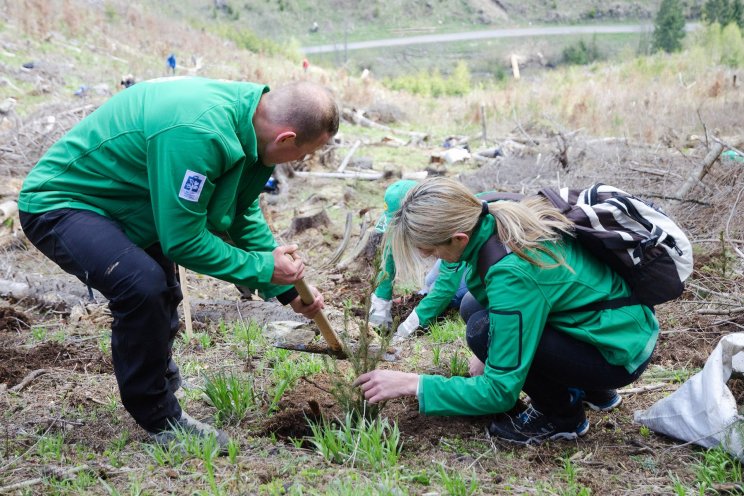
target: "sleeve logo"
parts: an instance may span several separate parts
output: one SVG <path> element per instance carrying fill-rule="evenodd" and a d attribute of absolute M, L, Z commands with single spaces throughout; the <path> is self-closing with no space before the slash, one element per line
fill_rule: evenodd
<path fill-rule="evenodd" d="M 187 170 L 184 177 L 179 193 L 179 197 L 191 202 L 198 202 L 204 183 L 207 177 L 199 173 Z"/>

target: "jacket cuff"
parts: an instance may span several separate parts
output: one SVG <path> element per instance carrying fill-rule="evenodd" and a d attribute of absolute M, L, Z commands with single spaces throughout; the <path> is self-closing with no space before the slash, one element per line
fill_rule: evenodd
<path fill-rule="evenodd" d="M 283 305 L 287 305 L 296 298 L 299 294 L 295 288 L 291 286 L 291 288 L 283 293 L 277 295 L 276 297 L 279 302 Z"/>

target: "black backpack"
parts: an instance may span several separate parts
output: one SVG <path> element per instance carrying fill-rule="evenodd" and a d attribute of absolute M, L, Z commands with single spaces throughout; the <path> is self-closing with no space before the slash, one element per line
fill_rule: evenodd
<path fill-rule="evenodd" d="M 679 297 L 684 289 L 684 282 L 692 272 L 693 265 L 692 246 L 684 233 L 659 207 L 611 186 L 596 184 L 590 188 L 582 190 L 556 189 L 541 189 L 538 194 L 546 198 L 573 223 L 575 236 L 591 253 L 611 267 L 627 281 L 633 296 L 588 304 L 572 311 L 584 311 L 614 308 L 641 303 L 650 307 Z M 509 251 L 493 234 L 479 251 L 477 271 L 483 281 L 490 266 L 500 261 Z M 486 196 L 481 198 L 490 201 Z"/>

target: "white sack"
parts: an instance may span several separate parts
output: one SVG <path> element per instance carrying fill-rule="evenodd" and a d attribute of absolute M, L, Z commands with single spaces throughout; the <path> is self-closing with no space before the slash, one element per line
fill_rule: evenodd
<path fill-rule="evenodd" d="M 744 372 L 744 355 L 733 357 L 744 350 L 744 333 L 735 333 L 723 337 L 711 354 L 702 371 L 693 376 L 672 394 L 658 401 L 647 410 L 634 412 L 634 420 L 656 432 L 681 440 L 694 443 L 708 448 L 720 445 L 728 452 L 744 462 L 744 417 L 738 414 L 735 398 L 726 384 L 733 372 Z"/>

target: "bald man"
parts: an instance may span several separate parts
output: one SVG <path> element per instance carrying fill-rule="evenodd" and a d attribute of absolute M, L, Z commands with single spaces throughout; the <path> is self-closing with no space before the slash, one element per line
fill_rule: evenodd
<path fill-rule="evenodd" d="M 276 164 L 299 159 L 323 146 L 338 131 L 339 115 L 335 99 L 326 88 L 304 80 L 270 91 L 266 85 L 195 78 L 165 78 L 142 82 L 118 93 L 52 145 L 26 178 L 18 200 L 22 226 L 30 242 L 63 269 L 108 298 L 112 317 L 112 359 L 123 406 L 158 444 L 174 440 L 174 429 L 184 429 L 201 436 L 215 436 L 224 451 L 228 441 L 226 434 L 183 413 L 174 394 L 182 381 L 170 353 L 179 325 L 177 307 L 182 298 L 174 264 L 242 286 L 258 290 L 264 298 L 274 297 L 310 319 L 323 307 L 323 298 L 314 287 L 315 303 L 305 306 L 291 284 L 303 277 L 304 263 L 295 253 L 296 245 L 278 247 L 259 208 L 258 197 Z"/>

